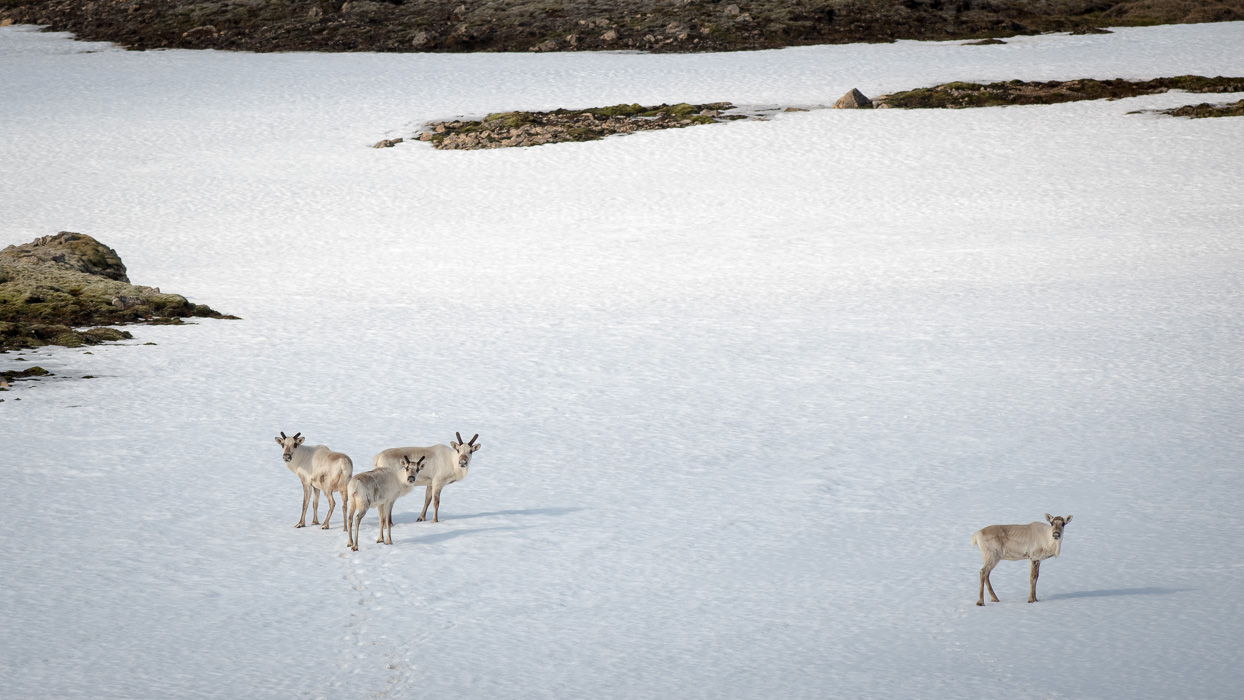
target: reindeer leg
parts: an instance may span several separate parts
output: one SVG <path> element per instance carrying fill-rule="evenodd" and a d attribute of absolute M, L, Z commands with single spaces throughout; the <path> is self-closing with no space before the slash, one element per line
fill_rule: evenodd
<path fill-rule="evenodd" d="M 347 511 L 348 498 L 347 490 L 344 489 L 340 491 L 343 514 Z M 349 521 L 343 524 L 343 529 L 349 530 Z"/>
<path fill-rule="evenodd" d="M 985 582 L 991 598 L 991 602 L 1000 602 L 993 589 L 990 578 L 990 573 L 997 564 L 999 562 L 995 560 L 986 572 L 985 577 Z"/>
<path fill-rule="evenodd" d="M 1040 561 L 1035 559 L 1030 561 L 1030 594 L 1027 602 L 1032 603 L 1037 602 L 1035 591 L 1036 584 L 1039 574 Z"/>
<path fill-rule="evenodd" d="M 988 576 L 992 570 L 997 564 L 999 560 L 987 560 L 980 571 L 980 592 L 979 590 L 977 605 L 982 607 L 984 604 L 983 596 L 985 587 L 988 587 L 991 599 L 991 602 L 1000 602 L 995 594 Z"/>
<path fill-rule="evenodd" d="M 313 520 L 312 525 L 320 524 L 318 517 L 318 504 L 320 496 L 320 488 L 312 487 L 314 492 L 313 511 Z"/>
<path fill-rule="evenodd" d="M 433 488 L 431 484 L 426 487 L 425 494 L 425 500 L 422 512 L 416 522 L 421 522 L 425 521 L 427 510 L 431 501 Z"/>
<path fill-rule="evenodd" d="M 359 533 L 361 522 L 367 511 L 368 507 L 362 507 L 356 513 L 353 526 L 352 551 L 358 551 Z"/>
<path fill-rule="evenodd" d="M 392 523 L 391 514 L 393 503 L 391 502 L 386 507 L 386 513 L 385 517 L 386 521 L 385 540 L 385 545 L 391 545 L 392 541 L 391 537 L 392 531 Z"/>
<path fill-rule="evenodd" d="M 353 546 L 354 542 L 354 532 L 353 528 L 355 512 L 354 511 L 354 503 L 349 503 L 349 509 L 347 510 L 345 502 L 343 502 L 343 512 L 346 512 L 345 524 L 345 528 L 348 537 L 347 546 L 349 548 Z"/>
<path fill-rule="evenodd" d="M 303 499 L 299 522 L 295 526 L 295 528 L 300 528 L 305 527 L 305 514 L 310 496 L 310 487 L 308 483 L 303 482 Z"/>
<path fill-rule="evenodd" d="M 325 493 L 328 501 L 329 507 L 322 529 L 329 529 L 330 525 L 329 524 L 336 505 L 333 493 L 331 490 L 326 490 Z"/>
<path fill-rule="evenodd" d="M 439 506 L 441 491 L 445 485 L 442 484 L 436 488 L 434 492 L 434 514 L 433 523 L 439 523 Z"/>
<path fill-rule="evenodd" d="M 381 503 L 378 507 L 378 513 L 380 522 L 377 543 L 381 544 L 385 543 L 385 531 L 387 519 L 387 504 Z"/>

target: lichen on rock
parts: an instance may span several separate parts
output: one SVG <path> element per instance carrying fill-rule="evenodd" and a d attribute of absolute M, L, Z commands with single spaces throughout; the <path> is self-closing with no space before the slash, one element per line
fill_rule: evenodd
<path fill-rule="evenodd" d="M 52 236 L 43 236 L 27 244 L 10 246 L 0 251 L 0 351 L 48 345 L 74 347 L 133 337 L 129 332 L 100 326 L 136 323 L 179 323 L 181 317 L 237 318 L 219 313 L 207 306 L 193 303 L 180 295 L 163 293 L 158 288 L 131 284 L 126 268 L 117 252 L 88 235 L 70 232 L 62 232 Z M 86 326 L 94 326 L 88 330 L 75 330 Z"/>

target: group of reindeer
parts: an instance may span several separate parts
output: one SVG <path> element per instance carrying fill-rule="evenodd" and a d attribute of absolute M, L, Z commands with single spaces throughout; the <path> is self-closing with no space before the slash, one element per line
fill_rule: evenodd
<path fill-rule="evenodd" d="M 359 524 L 366 513 L 373 505 L 379 511 L 380 529 L 377 543 L 391 544 L 391 512 L 394 502 L 418 485 L 426 485 L 423 509 L 417 521 L 425 521 L 429 504 L 433 505 L 433 522 L 439 522 L 440 493 L 444 486 L 466 478 L 471 457 L 482 446 L 475 443 L 478 433 L 465 443 L 458 432 L 448 446 L 387 448 L 374 457 L 372 471 L 354 474 L 350 457 L 321 445 L 308 446 L 299 432 L 288 438 L 283 431 L 275 440 L 283 449 L 283 461 L 303 484 L 303 500 L 300 520 L 295 527 L 304 527 L 308 501 L 312 503 L 313 525 L 318 524 L 318 503 L 321 490 L 327 495 L 329 507 L 322 529 L 327 529 L 335 506 L 334 492 L 340 493 L 348 538 L 347 546 L 357 552 Z M 1037 601 L 1035 590 L 1041 561 L 1059 555 L 1064 528 L 1073 518 L 1046 514 L 1046 522 L 1035 522 L 1025 525 L 991 525 L 971 535 L 970 544 L 979 549 L 984 563 L 979 575 L 978 606 L 984 606 L 984 592 L 987 586 L 992 602 L 999 602 L 989 579 L 990 572 L 1002 560 L 1030 560 L 1030 583 L 1029 604 Z"/>
<path fill-rule="evenodd" d="M 391 512 L 394 502 L 419 485 L 426 485 L 424 507 L 417 521 L 424 521 L 430 502 L 433 506 L 433 522 L 439 522 L 440 492 L 446 485 L 460 481 L 467 475 L 471 457 L 482 445 L 475 443 L 478 433 L 465 443 L 458 432 L 448 446 L 441 444 L 425 447 L 404 447 L 385 449 L 374 457 L 372 471 L 354 474 L 352 461 L 348 456 L 322 445 L 304 445 L 305 439 L 300 432 L 288 437 L 282 432 L 274 439 L 283 449 L 282 458 L 289 470 L 300 479 L 303 490 L 302 510 L 296 528 L 304 527 L 308 502 L 312 503 L 313 525 L 319 524 L 318 505 L 321 490 L 326 494 L 329 506 L 322 529 L 329 529 L 331 517 L 336 505 L 333 493 L 340 493 L 344 519 L 343 528 L 348 534 L 347 546 L 358 552 L 359 526 L 368 509 L 375 507 L 379 514 L 380 532 L 376 543 L 391 544 Z"/>

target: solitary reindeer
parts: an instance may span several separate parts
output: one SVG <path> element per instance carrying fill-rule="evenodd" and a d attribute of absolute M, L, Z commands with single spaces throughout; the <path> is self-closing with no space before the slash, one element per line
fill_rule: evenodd
<path fill-rule="evenodd" d="M 321 490 L 327 495 L 329 507 L 322 529 L 329 529 L 331 516 L 335 508 L 334 492 L 341 493 L 343 516 L 347 505 L 347 486 L 353 472 L 352 462 L 348 456 L 334 451 L 323 445 L 303 445 L 305 439 L 300 432 L 289 438 L 282 432 L 274 439 L 283 449 L 282 458 L 286 465 L 302 482 L 303 498 L 300 519 L 295 528 L 305 527 L 305 511 L 314 490 L 313 513 L 313 525 L 319 524 L 318 515 L 318 503 Z M 343 523 L 343 529 L 348 529 L 348 523 Z"/>
<path fill-rule="evenodd" d="M 1037 602 L 1035 588 L 1039 573 L 1040 562 L 1045 559 L 1059 556 L 1064 527 L 1072 520 L 1072 516 L 1052 516 L 1046 512 L 1046 524 L 1038 521 L 1025 525 L 991 525 L 976 532 L 971 536 L 970 544 L 979 548 L 985 565 L 980 569 L 980 589 L 976 605 L 984 606 L 984 590 L 987 586 L 992 602 L 999 602 L 989 579 L 989 574 L 1000 560 L 1030 560 L 1030 593 L 1027 603 Z"/>
<path fill-rule="evenodd" d="M 452 441 L 448 447 L 442 444 L 426 447 L 413 447 L 389 448 L 376 455 L 373 460 L 373 469 L 400 465 L 402 458 L 413 460 L 423 457 L 427 457 L 427 465 L 421 473 L 416 485 L 427 484 L 423 509 L 417 521 L 424 522 L 429 504 L 434 501 L 434 515 L 433 522 L 438 522 L 440 494 L 442 489 L 448 484 L 460 481 L 466 477 L 471 457 L 482 445 L 474 442 L 480 435 L 475 434 L 470 441 L 463 443 L 460 433 L 455 433 L 456 441 Z"/>
<path fill-rule="evenodd" d="M 424 457 L 414 463 L 403 457 L 398 467 L 391 467 L 376 469 L 353 476 L 348 487 L 350 498 L 347 518 L 348 530 L 348 547 L 358 552 L 358 532 L 361 521 L 370 507 L 375 505 L 378 511 L 380 526 L 377 542 L 391 545 L 391 511 L 393 503 L 413 489 L 419 472 L 424 468 Z"/>

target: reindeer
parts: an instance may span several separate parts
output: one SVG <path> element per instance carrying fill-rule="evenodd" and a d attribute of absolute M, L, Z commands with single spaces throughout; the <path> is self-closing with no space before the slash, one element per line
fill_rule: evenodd
<path fill-rule="evenodd" d="M 976 605 L 984 606 L 984 590 L 987 586 L 992 602 L 999 602 L 990 582 L 989 574 L 1000 560 L 1019 560 L 1028 559 L 1030 563 L 1030 592 L 1027 603 L 1037 602 L 1035 588 L 1039 573 L 1040 562 L 1045 559 L 1059 556 L 1064 527 L 1072 520 L 1072 516 L 1052 516 L 1046 512 L 1047 523 L 1035 522 L 1025 525 L 991 525 L 976 532 L 971 536 L 970 544 L 979 548 L 985 565 L 980 570 L 980 589 Z"/>
<path fill-rule="evenodd" d="M 347 521 L 349 526 L 347 547 L 358 552 L 358 532 L 361 521 L 370 507 L 376 505 L 379 517 L 380 527 L 377 543 L 391 545 L 391 511 L 393 503 L 413 489 L 418 475 L 424 468 L 425 458 L 421 457 L 417 462 L 412 462 L 403 456 L 398 467 L 387 467 L 361 473 L 352 477 L 348 487 L 350 497 Z"/>
<path fill-rule="evenodd" d="M 318 524 L 318 503 L 321 490 L 327 495 L 329 509 L 321 529 L 329 529 L 331 517 L 336 505 L 333 492 L 341 493 L 343 516 L 347 503 L 347 486 L 353 472 L 352 462 L 347 455 L 333 451 L 324 445 L 303 445 L 305 439 L 300 432 L 289 438 L 282 432 L 274 439 L 283 449 L 282 457 L 287 467 L 302 481 L 303 499 L 300 519 L 295 528 L 305 527 L 305 511 L 314 491 L 312 526 Z M 348 523 L 343 523 L 343 529 L 348 529 Z"/>
<path fill-rule="evenodd" d="M 463 443 L 460 433 L 455 433 L 456 441 L 447 446 L 440 444 L 428 447 L 415 447 L 389 448 L 376 455 L 373 460 L 373 469 L 388 467 L 400 464 L 402 458 L 413 460 L 420 457 L 426 457 L 429 463 L 420 475 L 416 485 L 426 484 L 424 507 L 416 522 L 425 521 L 428 505 L 434 501 L 434 515 L 433 522 L 438 522 L 440 494 L 442 489 L 448 484 L 460 481 L 466 477 L 471 456 L 483 445 L 473 443 L 480 436 L 476 433 L 469 442 Z"/>

